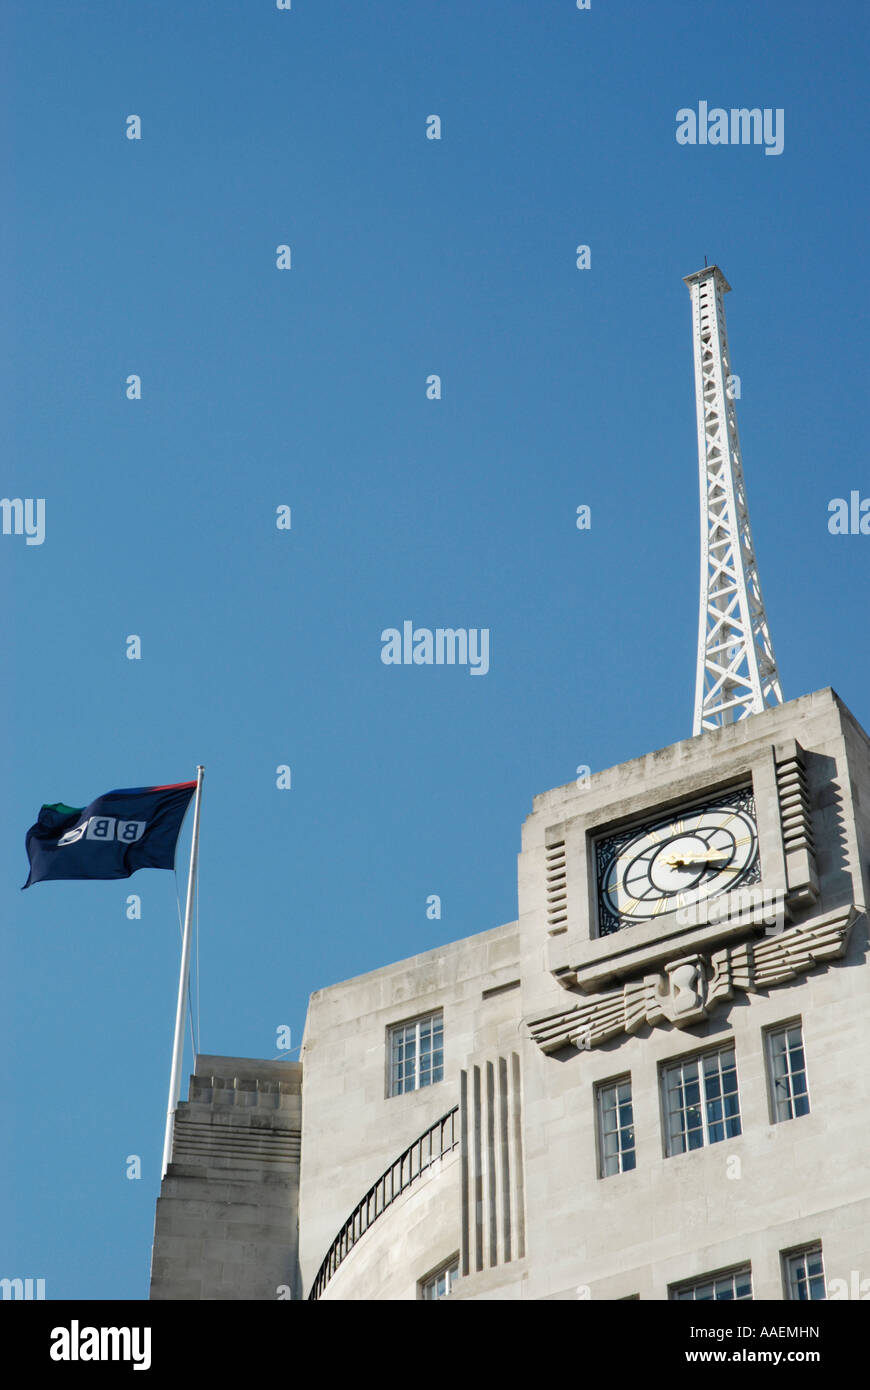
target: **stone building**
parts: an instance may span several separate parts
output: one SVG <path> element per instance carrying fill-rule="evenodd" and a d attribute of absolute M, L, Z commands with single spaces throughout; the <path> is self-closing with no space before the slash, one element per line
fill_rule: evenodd
<path fill-rule="evenodd" d="M 317 992 L 311 998 L 299 1065 L 201 1056 L 176 1122 L 174 1148 L 158 1203 L 152 1276 L 153 1298 L 470 1299 L 805 1299 L 870 1296 L 870 975 L 866 964 L 870 823 L 870 740 L 830 688 L 783 704 L 748 517 L 724 304 L 730 286 L 718 266 L 707 266 L 685 279 L 691 296 L 701 514 L 701 587 L 694 737 L 538 796 L 522 830 L 516 921 Z"/>
<path fill-rule="evenodd" d="M 154 1299 L 663 1299 L 851 1297 L 870 1271 L 870 1080 L 870 976 L 865 959 L 870 858 L 870 740 L 834 692 L 826 688 L 540 795 L 523 827 L 516 921 L 319 991 L 311 997 L 300 1063 L 200 1056 L 176 1122 L 173 1152 L 157 1207 L 151 1295 Z"/>

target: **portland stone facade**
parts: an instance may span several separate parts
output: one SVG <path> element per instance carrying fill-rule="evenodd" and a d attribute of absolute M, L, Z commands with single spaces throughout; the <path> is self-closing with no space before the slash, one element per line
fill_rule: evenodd
<path fill-rule="evenodd" d="M 870 872 L 870 739 L 830 688 L 750 716 L 536 797 L 521 836 L 517 920 L 313 994 L 299 1064 L 201 1056 L 176 1123 L 173 1153 L 158 1203 L 150 1296 L 169 1299 L 490 1300 L 841 1297 L 870 1273 L 870 974 L 867 967 L 867 907 Z"/>

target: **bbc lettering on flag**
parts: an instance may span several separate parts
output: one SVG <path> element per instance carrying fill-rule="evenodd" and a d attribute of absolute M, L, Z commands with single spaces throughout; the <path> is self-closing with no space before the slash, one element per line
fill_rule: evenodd
<path fill-rule="evenodd" d="M 37 821 L 27 833 L 25 842 L 31 871 L 23 888 L 44 880 L 97 879 L 127 878 L 141 868 L 173 869 L 177 842 L 184 817 L 197 784 L 193 782 L 110 791 L 81 809 L 61 803 L 42 805 Z"/>

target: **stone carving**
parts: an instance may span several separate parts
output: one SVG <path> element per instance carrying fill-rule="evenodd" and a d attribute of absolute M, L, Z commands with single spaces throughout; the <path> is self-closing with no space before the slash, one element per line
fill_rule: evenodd
<path fill-rule="evenodd" d="M 527 1021 L 531 1038 L 547 1053 L 571 1045 L 584 1051 L 622 1033 L 633 1034 L 645 1025 L 656 1026 L 666 1023 L 685 1028 L 705 1018 L 718 1003 L 730 999 L 736 990 L 755 992 L 780 984 L 843 955 L 858 911 L 851 906 L 769 937 L 701 954 L 686 955 L 664 965 L 663 971 L 626 982 L 623 986 L 588 997 L 574 1007 Z"/>

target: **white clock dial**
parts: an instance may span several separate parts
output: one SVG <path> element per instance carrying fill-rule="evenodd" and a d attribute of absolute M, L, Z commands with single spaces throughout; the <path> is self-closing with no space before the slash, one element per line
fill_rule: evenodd
<path fill-rule="evenodd" d="M 605 933 L 720 894 L 746 880 L 757 863 L 757 836 L 751 792 L 741 792 L 705 805 L 695 807 L 598 844 L 600 925 Z"/>

